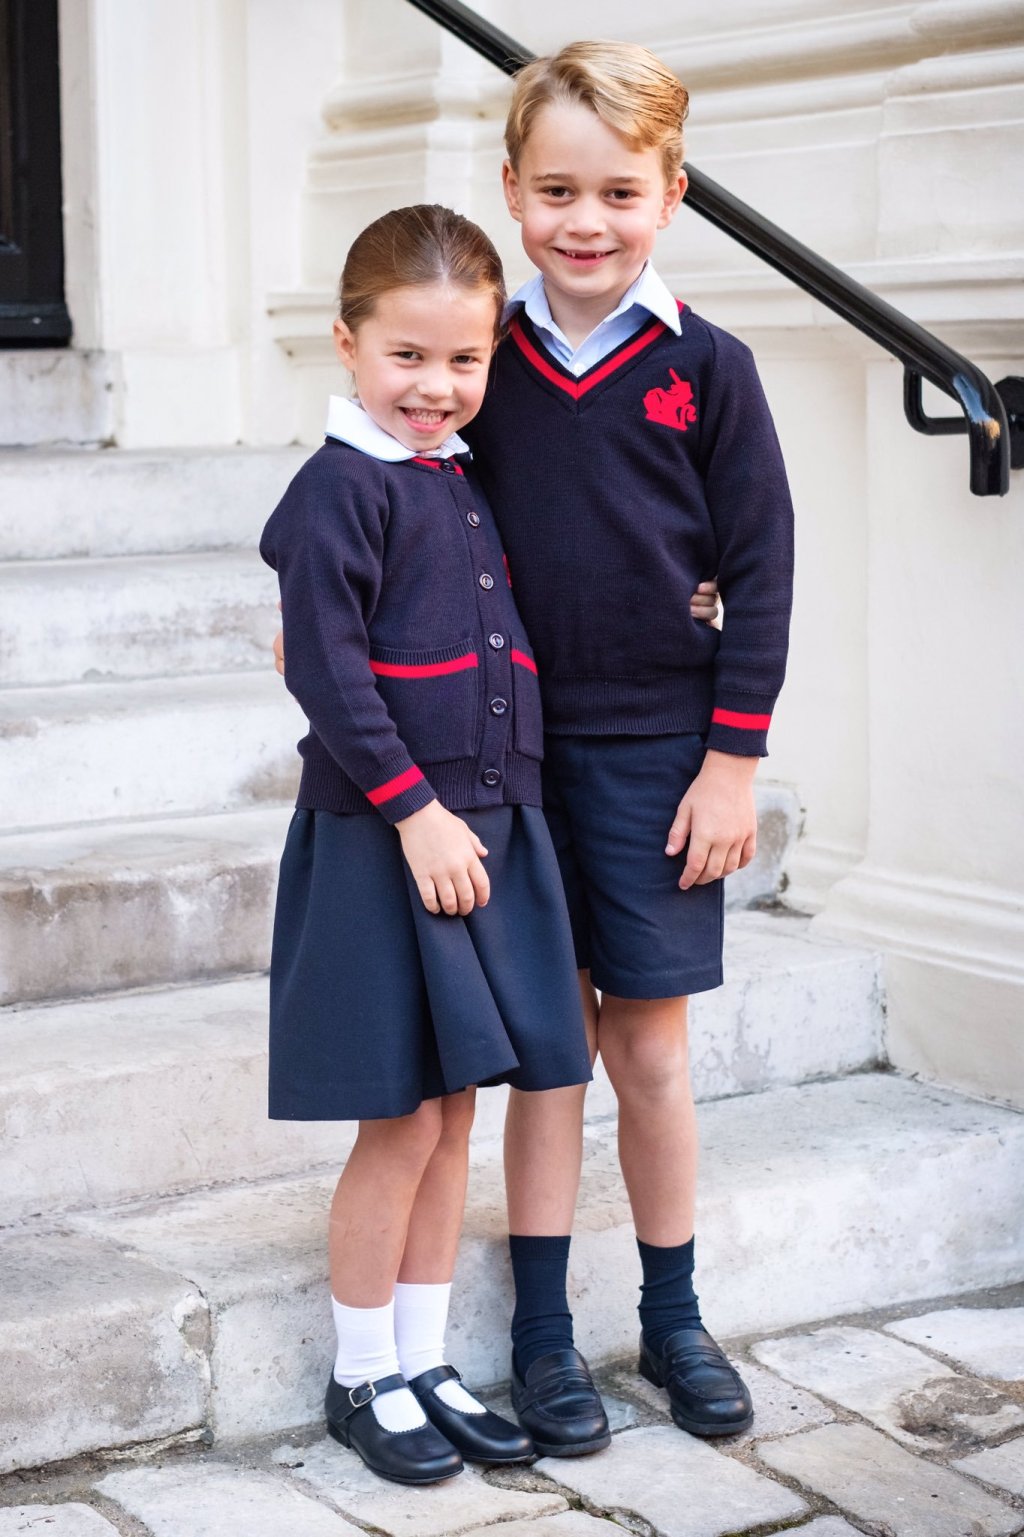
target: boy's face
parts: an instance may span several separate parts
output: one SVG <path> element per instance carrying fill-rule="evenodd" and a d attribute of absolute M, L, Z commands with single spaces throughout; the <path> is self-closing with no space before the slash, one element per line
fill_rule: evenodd
<path fill-rule="evenodd" d="M 521 224 L 524 249 L 543 276 L 549 304 L 557 321 L 560 312 L 596 323 L 613 308 L 640 273 L 653 248 L 657 231 L 670 223 L 687 188 L 684 172 L 666 186 L 658 149 L 633 150 L 589 108 L 579 103 L 550 103 L 539 112 L 523 148 L 517 171 L 506 160 L 502 174 L 509 213 Z"/>

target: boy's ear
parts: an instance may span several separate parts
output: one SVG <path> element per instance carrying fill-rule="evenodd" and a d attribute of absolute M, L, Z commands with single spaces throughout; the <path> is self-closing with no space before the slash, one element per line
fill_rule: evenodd
<path fill-rule="evenodd" d="M 342 319 L 336 318 L 333 324 L 333 335 L 336 354 L 343 365 L 350 371 L 354 371 L 355 361 L 355 339 L 354 334 Z"/>
<path fill-rule="evenodd" d="M 685 195 L 688 184 L 688 178 L 684 170 L 680 170 L 677 178 L 667 184 L 660 214 L 658 219 L 657 228 L 664 228 L 669 224 L 677 211 Z"/>
<path fill-rule="evenodd" d="M 509 213 L 517 222 L 522 222 L 522 216 L 521 191 L 518 177 L 509 159 L 505 158 L 502 168 L 502 181 L 504 194 Z"/>

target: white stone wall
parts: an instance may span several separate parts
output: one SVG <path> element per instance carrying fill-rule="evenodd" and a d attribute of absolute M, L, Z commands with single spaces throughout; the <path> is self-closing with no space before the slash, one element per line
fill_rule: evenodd
<path fill-rule="evenodd" d="M 1020 581 L 1024 540 L 1024 474 L 1000 502 L 969 495 L 966 440 L 919 438 L 902 419 L 900 366 L 685 209 L 661 240 L 659 264 L 677 293 L 754 346 L 779 426 L 798 504 L 798 579 L 790 677 L 776 723 L 767 774 L 797 786 L 806 810 L 805 835 L 790 866 L 790 900 L 819 914 L 819 927 L 872 939 L 887 955 L 890 1054 L 896 1065 L 1024 1104 L 1024 851 L 1019 766 L 1024 750 Z M 70 296 L 78 341 L 98 350 L 117 389 L 115 436 L 123 443 L 317 440 L 326 392 L 339 383 L 328 340 L 334 287 L 348 240 L 370 217 L 402 201 L 443 200 L 478 218 L 498 240 L 514 283 L 526 270 L 497 182 L 506 82 L 399 0 L 66 0 L 62 11 Z M 1024 23 L 1018 0 L 793 0 L 616 6 L 610 0 L 485 0 L 482 12 L 538 52 L 579 35 L 627 35 L 655 47 L 692 89 L 691 161 L 975 359 L 995 378 L 1024 371 L 1020 173 Z"/>

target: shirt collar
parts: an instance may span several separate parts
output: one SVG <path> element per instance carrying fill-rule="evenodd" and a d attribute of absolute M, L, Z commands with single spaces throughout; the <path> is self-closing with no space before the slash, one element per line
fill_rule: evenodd
<path fill-rule="evenodd" d="M 681 333 L 681 328 L 678 304 L 649 260 L 638 277 L 626 292 L 615 309 L 594 328 L 595 332 L 635 306 L 645 309 L 677 335 Z M 551 312 L 541 274 L 537 273 L 518 288 L 508 301 L 503 318 L 507 321 L 516 310 L 522 306 L 533 325 L 561 334 Z"/>
<path fill-rule="evenodd" d="M 458 434 L 453 433 L 438 447 L 420 454 L 404 445 L 374 422 L 358 401 L 332 395 L 329 399 L 326 435 L 343 442 L 376 459 L 388 462 L 400 462 L 418 457 L 445 458 L 469 452 L 468 447 Z"/>

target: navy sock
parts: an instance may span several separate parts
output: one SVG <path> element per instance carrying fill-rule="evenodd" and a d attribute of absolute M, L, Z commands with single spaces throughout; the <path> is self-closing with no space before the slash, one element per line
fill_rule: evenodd
<path fill-rule="evenodd" d="M 647 1346 L 655 1353 L 659 1353 L 668 1337 L 678 1329 L 703 1327 L 696 1295 L 693 1288 L 694 1242 L 693 1238 L 683 1245 L 664 1247 L 649 1245 L 637 1239 L 643 1274 L 639 1311 L 642 1333 Z"/>
<path fill-rule="evenodd" d="M 515 1292 L 515 1307 L 511 1329 L 515 1368 L 522 1378 L 534 1361 L 549 1352 L 573 1347 L 572 1317 L 567 1303 L 566 1286 L 570 1236 L 539 1237 L 510 1235 L 509 1242 Z"/>

